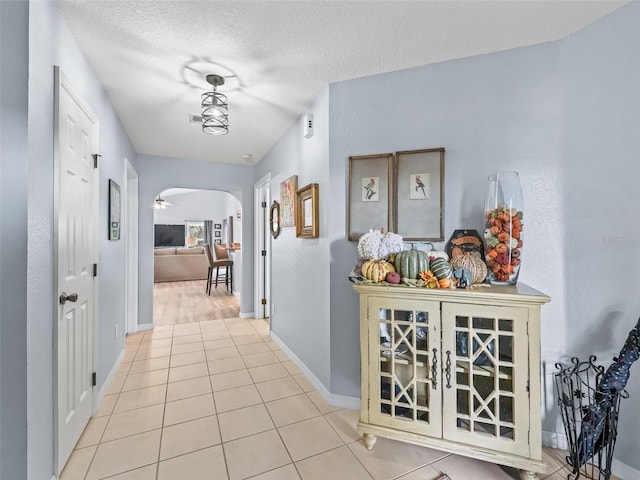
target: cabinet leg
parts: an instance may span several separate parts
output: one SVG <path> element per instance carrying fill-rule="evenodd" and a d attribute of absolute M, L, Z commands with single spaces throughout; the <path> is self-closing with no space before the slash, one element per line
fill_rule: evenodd
<path fill-rule="evenodd" d="M 363 441 L 368 450 L 372 450 L 377 440 L 377 436 L 365 433 L 363 435 Z"/>
<path fill-rule="evenodd" d="M 536 472 L 520 470 L 520 479 L 523 480 L 539 480 L 539 476 Z"/>

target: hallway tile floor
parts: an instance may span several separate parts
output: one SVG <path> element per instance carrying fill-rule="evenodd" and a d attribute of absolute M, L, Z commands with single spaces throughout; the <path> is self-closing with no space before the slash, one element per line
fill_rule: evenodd
<path fill-rule="evenodd" d="M 519 478 L 514 470 L 448 453 L 380 438 L 372 452 L 366 449 L 355 429 L 360 412 L 328 405 L 296 366 L 269 336 L 268 326 L 263 320 L 230 319 L 162 326 L 127 337 L 125 356 L 95 416 L 88 424 L 61 476 L 62 480 L 102 479 L 125 480 L 237 480 L 250 478 L 257 480 L 347 480 L 370 479 L 435 480 L 445 473 L 453 480 L 506 480 Z M 545 450 L 544 458 L 549 470 L 542 478 L 557 480 L 566 478 L 561 451 Z"/>

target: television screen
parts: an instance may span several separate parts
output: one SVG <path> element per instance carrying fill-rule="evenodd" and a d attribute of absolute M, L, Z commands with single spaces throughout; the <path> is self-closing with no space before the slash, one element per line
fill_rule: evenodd
<path fill-rule="evenodd" d="M 154 241 L 154 247 L 183 247 L 185 244 L 185 224 L 155 224 Z"/>

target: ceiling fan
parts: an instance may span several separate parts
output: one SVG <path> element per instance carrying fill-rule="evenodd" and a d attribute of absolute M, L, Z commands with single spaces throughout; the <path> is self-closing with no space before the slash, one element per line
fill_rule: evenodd
<path fill-rule="evenodd" d="M 176 205 L 164 199 L 163 200 L 159 194 L 158 196 L 155 200 L 155 204 L 154 207 L 159 209 L 163 209 L 167 207 L 171 207 Z"/>

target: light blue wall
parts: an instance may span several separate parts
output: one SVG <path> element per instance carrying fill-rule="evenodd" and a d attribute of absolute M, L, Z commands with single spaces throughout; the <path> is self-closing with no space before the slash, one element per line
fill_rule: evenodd
<path fill-rule="evenodd" d="M 521 173 L 525 202 L 523 264 L 520 280 L 551 295 L 553 303 L 544 307 L 543 334 L 561 337 L 552 319 L 563 316 L 563 277 L 561 251 L 547 247 L 561 225 L 558 213 L 561 136 L 556 129 L 562 106 L 558 98 L 558 44 L 545 45 L 481 56 L 332 84 L 330 97 L 331 127 L 330 140 L 332 196 L 332 218 L 331 323 L 331 384 L 333 393 L 359 397 L 359 356 L 358 299 L 346 277 L 357 257 L 356 242 L 347 242 L 345 212 L 348 156 L 428 148 L 445 147 L 444 234 L 446 240 L 455 229 L 470 228 L 481 232 L 486 178 L 499 170 L 515 170 Z M 556 356 L 560 347 L 554 343 L 544 345 L 550 356 Z M 547 269 L 548 265 L 557 265 L 551 276 Z"/>
<path fill-rule="evenodd" d="M 125 298 L 124 241 L 109 241 L 107 236 L 108 178 L 124 186 L 124 158 L 135 159 L 135 153 L 106 95 L 53 2 L 49 1 L 38 1 L 29 3 L 29 187 L 28 219 L 29 223 L 27 298 L 28 304 L 27 326 L 28 364 L 28 454 L 29 478 L 50 479 L 53 472 L 53 387 L 53 326 L 57 320 L 53 292 L 53 206 L 54 164 L 53 160 L 54 78 L 54 65 L 59 65 L 66 76 L 96 113 L 100 123 L 99 212 L 99 271 L 98 352 L 97 381 L 99 390 L 123 348 Z M 119 337 L 115 338 L 115 325 L 118 325 Z"/>
<path fill-rule="evenodd" d="M 24 1 L 0 2 L 0 56 L 2 60 L 0 70 L 0 405 L 0 478 L 10 480 L 27 478 L 27 429 L 27 331 L 25 319 L 27 315 L 27 294 L 25 288 L 27 281 L 27 128 L 28 70 L 28 3 Z"/>
<path fill-rule="evenodd" d="M 134 163 L 139 179 L 139 325 L 152 324 L 153 314 L 153 212 L 154 200 L 161 191 L 175 187 L 226 191 L 236 197 L 242 204 L 242 281 L 240 301 L 240 311 L 247 314 L 253 312 L 253 200 L 254 166 L 236 165 L 151 156 L 139 155 Z"/>
<path fill-rule="evenodd" d="M 299 118 L 278 142 L 256 166 L 256 181 L 268 173 L 272 175 L 270 188 L 272 200 L 279 200 L 281 182 L 292 175 L 298 175 L 298 189 L 314 182 L 319 184 L 319 238 L 311 239 L 296 238 L 295 227 L 283 227 L 277 239 L 272 239 L 271 303 L 275 310 L 271 317 L 271 329 L 305 364 L 328 390 L 330 386 L 329 367 L 329 280 L 331 243 L 330 223 L 334 213 L 331 208 L 334 193 L 329 180 L 329 119 L 328 113 L 329 100 L 327 88 L 307 110 L 314 115 L 314 135 L 310 138 L 303 138 L 303 118 Z"/>
<path fill-rule="evenodd" d="M 312 256 L 321 276 L 313 295 L 322 302 L 327 298 L 321 263 L 330 262 L 329 295 L 331 311 L 320 310 L 314 315 L 313 332 L 330 332 L 330 393 L 359 397 L 359 342 L 357 298 L 346 277 L 357 256 L 355 244 L 345 241 L 348 156 L 445 146 L 445 240 L 456 228 L 482 229 L 483 205 L 487 176 L 499 170 L 518 170 L 521 176 L 525 200 L 525 243 L 520 280 L 550 295 L 552 302 L 542 308 L 543 428 L 552 442 L 554 432 L 564 433 L 556 412 L 553 385 L 554 363 L 574 355 L 598 354 L 605 364 L 617 352 L 638 315 L 637 277 L 640 219 L 634 198 L 640 173 L 636 154 L 640 149 L 640 81 L 640 5 L 635 2 L 562 41 L 331 84 L 329 94 L 329 186 L 321 189 L 321 209 L 328 208 L 327 222 L 320 231 L 329 238 L 329 253 L 320 241 L 313 251 L 305 251 L 285 228 L 283 238 L 274 241 L 274 330 L 325 383 L 323 358 L 307 346 L 308 332 L 296 327 L 317 300 L 304 296 L 305 271 L 295 282 L 277 260 L 289 266 L 282 251 L 299 260 Z M 298 121 L 258 165 L 256 178 L 271 171 L 273 192 L 278 192 L 278 181 L 307 168 Z M 640 421 L 634 416 L 640 391 L 634 369 L 629 387 L 633 397 L 624 408 L 616 458 L 636 469 L 640 466 L 634 434 L 640 427 Z M 294 303 L 294 308 L 279 311 L 282 298 Z"/>
<path fill-rule="evenodd" d="M 633 3 L 572 36 L 561 44 L 562 61 L 563 97 L 566 105 L 562 128 L 562 207 L 565 219 L 563 245 L 566 276 L 566 292 L 567 314 L 560 322 L 570 334 L 566 353 L 583 357 L 592 352 L 606 365 L 619 350 L 629 331 L 635 324 L 640 313 L 640 220 L 638 196 L 640 173 L 640 2 Z M 640 364 L 632 368 L 628 388 L 631 397 L 622 403 L 615 458 L 640 471 L 640 460 L 637 440 L 640 429 Z"/>

